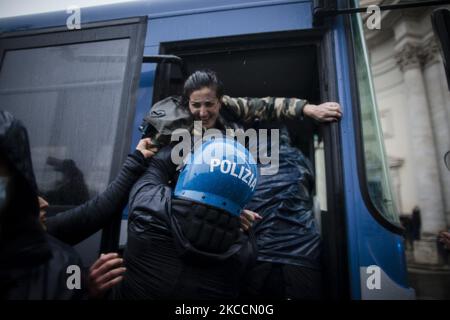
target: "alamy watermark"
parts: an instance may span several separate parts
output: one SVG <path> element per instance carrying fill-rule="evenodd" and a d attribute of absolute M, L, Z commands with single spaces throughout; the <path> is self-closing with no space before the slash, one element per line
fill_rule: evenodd
<path fill-rule="evenodd" d="M 81 289 L 81 268 L 77 265 L 71 265 L 67 267 L 66 272 L 68 275 L 66 282 L 66 285 L 69 290 L 80 289 Z"/>
<path fill-rule="evenodd" d="M 376 5 L 369 5 L 367 9 L 366 13 L 369 14 L 368 19 L 367 17 L 366 25 L 369 30 L 373 30 L 375 29 L 380 30 L 381 28 L 381 14 L 380 7 Z"/>
<path fill-rule="evenodd" d="M 173 132 L 171 138 L 171 142 L 178 142 L 173 148 L 171 154 L 171 159 L 174 164 L 179 165 L 188 163 L 193 160 L 195 164 L 200 164 L 206 161 L 211 161 L 211 167 L 218 166 L 223 166 L 222 170 L 233 170 L 233 164 L 224 162 L 218 162 L 217 159 L 222 160 L 224 157 L 228 159 L 235 159 L 234 163 L 239 164 L 249 163 L 260 164 L 260 175 L 273 175 L 278 172 L 279 164 L 279 129 L 249 129 L 245 130 L 239 129 L 226 129 L 226 137 L 233 139 L 235 143 L 239 143 L 248 149 L 253 158 L 252 159 L 240 153 L 239 149 L 224 145 L 222 149 L 218 148 L 203 150 L 203 142 L 217 138 L 223 138 L 223 133 L 217 129 L 209 129 L 202 132 L 202 121 L 194 121 L 194 136 L 186 129 L 178 129 Z M 192 158 L 187 156 L 194 151 L 199 155 Z M 239 176 L 242 173 L 235 172 Z M 246 175 L 244 171 L 242 175 Z M 194 140 L 194 145 L 191 144 Z"/>
<path fill-rule="evenodd" d="M 66 13 L 69 14 L 69 15 L 66 21 L 66 25 L 69 30 L 80 30 L 81 28 L 81 11 L 80 7 L 74 5 L 67 7 Z"/>
<path fill-rule="evenodd" d="M 370 290 L 380 290 L 381 288 L 381 270 L 380 266 L 372 265 L 367 267 L 366 272 L 369 276 L 367 278 L 366 283 L 366 287 Z"/>

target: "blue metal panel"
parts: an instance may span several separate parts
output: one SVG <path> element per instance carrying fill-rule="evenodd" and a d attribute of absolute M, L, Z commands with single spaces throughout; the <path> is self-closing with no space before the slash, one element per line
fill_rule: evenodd
<path fill-rule="evenodd" d="M 270 6 L 213 12 L 201 13 L 193 15 L 176 16 L 159 19 L 149 19 L 146 45 L 159 45 L 160 42 L 175 41 L 203 38 L 227 36 L 268 32 L 294 30 L 311 28 L 312 22 L 311 4 L 307 2 L 300 3 L 286 4 L 274 6 Z"/>
<path fill-rule="evenodd" d="M 81 25 L 87 23 L 132 17 L 143 16 L 147 16 L 150 18 L 157 18 L 182 15 L 186 15 L 203 12 L 221 11 L 242 8 L 265 6 L 283 3 L 296 3 L 300 2 L 309 3 L 312 1 L 310 0 L 219 0 L 144 0 L 93 7 L 81 8 Z M 58 27 L 66 25 L 66 21 L 70 15 L 64 11 L 57 11 L 55 12 L 0 19 L 0 32 L 4 32 L 20 30 L 27 30 L 50 27 Z"/>
<path fill-rule="evenodd" d="M 338 77 L 337 82 L 340 103 L 343 107 L 345 115 L 340 123 L 344 172 L 348 249 L 351 294 L 353 299 L 361 299 L 360 266 L 378 265 L 395 282 L 400 286 L 407 289 L 406 264 L 402 238 L 381 226 L 372 216 L 365 205 L 361 192 L 358 176 L 354 124 L 355 119 L 352 113 L 352 107 L 350 75 L 347 47 L 343 17 L 336 19 L 336 26 L 334 34 L 337 73 Z"/>
<path fill-rule="evenodd" d="M 342 18 L 338 18 L 334 35 L 336 62 L 337 85 L 338 89 L 339 101 L 343 109 L 345 115 L 342 119 L 340 125 L 343 160 L 346 208 L 348 252 L 350 281 L 351 295 L 353 299 L 360 299 L 359 274 L 359 258 L 357 244 L 358 244 L 357 219 L 355 211 L 353 207 L 356 202 L 356 190 L 354 190 L 355 185 L 352 179 L 352 171 L 354 173 L 356 166 L 353 126 L 351 114 L 351 95 L 349 85 L 348 55 L 346 46 L 346 42 Z"/>

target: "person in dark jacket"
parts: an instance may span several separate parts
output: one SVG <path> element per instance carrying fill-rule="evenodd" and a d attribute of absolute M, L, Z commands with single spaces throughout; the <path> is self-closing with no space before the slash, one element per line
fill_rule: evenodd
<path fill-rule="evenodd" d="M 81 266 L 81 260 L 74 250 L 69 246 L 45 233 L 39 222 L 39 208 L 36 183 L 31 160 L 27 131 L 20 122 L 7 112 L 0 111 L 0 176 L 4 182 L 0 193 L 5 195 L 0 211 L 0 298 L 5 299 L 80 299 L 84 295 L 82 290 L 70 290 L 67 285 L 67 267 L 72 266 Z"/>
<path fill-rule="evenodd" d="M 218 207 L 173 196 L 175 167 L 171 160 L 171 147 L 167 146 L 159 151 L 152 159 L 147 171 L 135 185 L 130 194 L 130 209 L 127 244 L 124 254 L 124 260 L 127 271 L 122 282 L 113 289 L 115 299 L 228 299 L 238 297 L 241 277 L 254 259 L 254 243 L 248 235 L 240 231 L 240 215 L 233 216 Z M 202 171 L 205 183 L 212 187 L 215 183 L 209 172 Z M 244 212 L 253 217 L 251 212 Z M 224 186 L 230 189 L 234 186 Z M 221 199 L 226 199 L 224 195 Z"/>
<path fill-rule="evenodd" d="M 268 175 L 260 177 L 252 201 L 247 205 L 248 209 L 259 213 L 263 218 L 253 226 L 258 250 L 257 262 L 250 272 L 243 293 L 244 297 L 271 299 L 320 299 L 322 286 L 321 271 L 321 239 L 313 210 L 314 175 L 312 165 L 299 149 L 292 146 L 286 129 L 282 127 L 280 134 L 279 167 L 277 174 L 273 176 Z"/>
<path fill-rule="evenodd" d="M 32 166 L 26 129 L 7 112 L 0 112 L 0 154 L 5 156 L 0 156 L 0 234 L 2 259 L 0 259 L 0 287 L 6 289 L 0 293 L 4 299 L 78 299 L 88 297 L 98 297 L 121 280 L 121 274 L 125 269 L 121 267 L 122 259 L 115 253 L 104 254 L 91 266 L 88 277 L 83 277 L 81 290 L 68 290 L 66 283 L 68 265 L 82 268 L 81 260 L 74 250 L 66 244 L 75 244 L 85 239 L 106 225 L 121 212 L 126 203 L 129 191 L 136 180 L 147 167 L 147 159 L 154 155 L 157 149 L 151 148 L 151 139 L 141 139 L 134 153 L 129 156 L 117 178 L 110 184 L 106 191 L 90 201 L 80 206 L 46 219 L 45 214 L 48 204 L 43 198 L 37 196 L 37 189 Z M 58 239 L 45 233 L 46 229 Z"/>

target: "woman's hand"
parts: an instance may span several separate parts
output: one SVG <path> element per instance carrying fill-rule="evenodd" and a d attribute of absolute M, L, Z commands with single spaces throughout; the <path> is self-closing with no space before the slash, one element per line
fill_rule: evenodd
<path fill-rule="evenodd" d="M 315 105 L 309 104 L 305 105 L 303 109 L 303 114 L 320 122 L 332 122 L 340 120 L 342 116 L 342 108 L 338 103 L 334 102 L 326 102 L 319 105 Z"/>
<path fill-rule="evenodd" d="M 89 271 L 88 286 L 89 298 L 101 298 L 105 293 L 108 290 L 123 280 L 123 273 L 127 270 L 123 265 L 123 259 L 119 257 L 118 253 L 110 253 L 106 254 L 102 254 L 90 268 Z"/>
<path fill-rule="evenodd" d="M 255 221 L 257 220 L 261 220 L 262 218 L 259 214 L 249 210 L 245 209 L 244 209 L 241 214 L 240 216 L 241 220 L 241 227 L 243 231 L 246 231 L 250 229 Z"/>
<path fill-rule="evenodd" d="M 143 155 L 146 159 L 148 159 L 155 155 L 158 150 L 158 148 L 154 147 L 150 138 L 145 138 L 140 140 L 136 148 L 136 150 L 139 150 Z"/>
<path fill-rule="evenodd" d="M 444 247 L 448 250 L 450 250 L 450 233 L 445 231 L 441 231 L 439 234 L 438 239 L 439 242 L 443 243 Z"/>

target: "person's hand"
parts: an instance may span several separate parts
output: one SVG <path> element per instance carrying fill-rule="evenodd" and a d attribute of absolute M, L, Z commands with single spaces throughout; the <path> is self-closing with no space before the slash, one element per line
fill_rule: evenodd
<path fill-rule="evenodd" d="M 303 114 L 320 122 L 332 122 L 340 120 L 342 116 L 342 108 L 338 103 L 334 102 L 326 102 L 319 105 L 315 105 L 309 104 L 305 105 L 303 109 Z"/>
<path fill-rule="evenodd" d="M 127 270 L 123 265 L 123 259 L 119 257 L 118 253 L 109 253 L 107 254 L 102 254 L 90 268 L 89 271 L 88 285 L 89 297 L 92 298 L 99 298 L 103 296 L 107 290 L 118 284 L 123 278 L 122 274 Z"/>
<path fill-rule="evenodd" d="M 241 222 L 241 228 L 243 231 L 247 231 L 248 229 L 252 227 L 253 222 L 254 222 L 257 220 L 261 220 L 262 218 L 259 214 L 249 210 L 245 209 L 244 209 L 241 214 L 240 216 Z"/>
<path fill-rule="evenodd" d="M 152 142 L 150 138 L 145 138 L 140 140 L 136 148 L 136 150 L 139 150 L 143 155 L 146 159 L 147 159 L 155 155 L 155 154 L 158 150 L 157 148 L 152 145 Z"/>
<path fill-rule="evenodd" d="M 443 243 L 444 247 L 448 250 L 450 250 L 450 233 L 445 231 L 441 231 L 438 236 L 438 241 L 442 243 Z"/>

